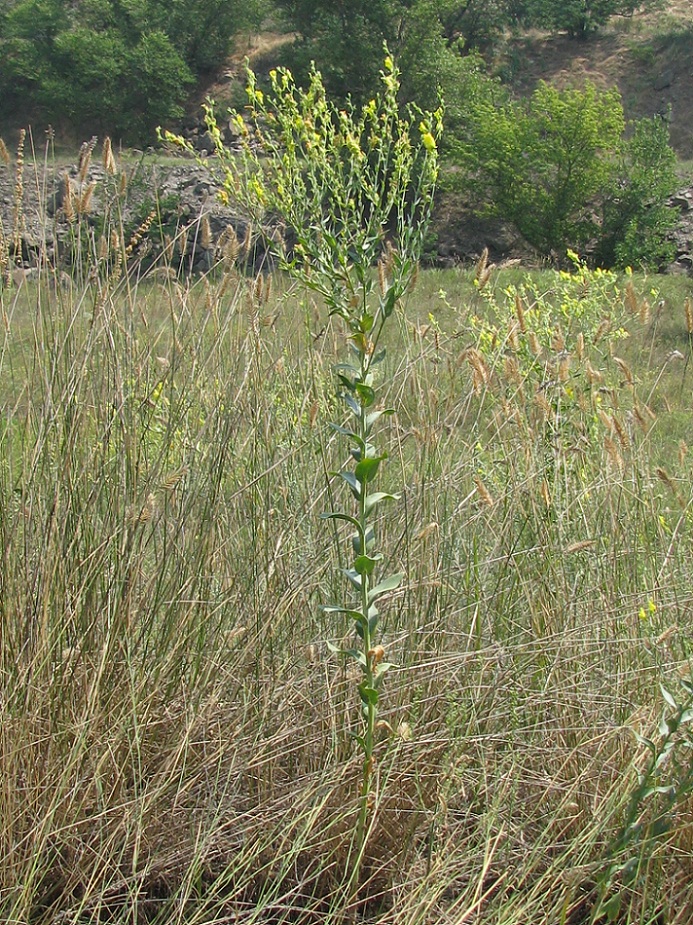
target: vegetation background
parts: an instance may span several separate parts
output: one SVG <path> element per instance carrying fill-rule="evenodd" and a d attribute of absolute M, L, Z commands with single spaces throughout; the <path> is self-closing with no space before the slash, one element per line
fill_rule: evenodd
<path fill-rule="evenodd" d="M 690 277 L 597 267 L 567 253 L 565 268 L 492 267 L 484 253 L 473 268 L 422 271 L 394 310 L 377 379 L 383 409 L 379 487 L 402 497 L 375 519 L 384 568 L 406 578 L 383 597 L 379 633 L 391 667 L 383 686 L 364 856 L 356 889 L 351 874 L 362 770 L 356 675 L 348 659 L 331 652 L 353 645 L 353 622 L 321 608 L 345 596 L 342 569 L 349 560 L 349 527 L 319 519 L 348 498 L 346 445 L 329 425 L 343 414 L 333 371 L 349 344 L 322 297 L 256 264 L 252 233 L 215 235 L 208 221 L 163 223 L 157 198 L 133 226 L 123 220 L 133 172 L 131 155 L 108 142 L 84 145 L 43 234 L 59 219 L 66 227 L 70 261 L 40 263 L 28 274 L 20 246 L 26 185 L 33 184 L 48 216 L 53 138 L 32 157 L 22 136 L 2 154 L 12 189 L 0 254 L 0 921 L 13 925 L 112 923 L 479 923 L 483 925 L 688 925 L 693 915 L 693 762 L 691 654 L 692 502 L 690 439 L 693 300 Z M 607 47 L 632 47 L 649 89 L 670 56 L 673 94 L 684 81 L 673 52 L 690 32 L 690 8 L 679 18 L 608 19 L 593 38 L 533 32 L 515 37 L 508 23 L 482 47 L 498 67 L 515 48 L 579 49 L 560 75 L 588 71 L 598 89 L 610 83 L 590 68 Z M 28 82 L 36 71 L 17 31 L 29 8 L 20 1 L 2 5 L 3 31 Z M 141 23 L 118 47 L 133 55 L 171 41 L 163 14 L 154 40 Z M 57 36 L 82 5 L 54 6 L 32 5 L 32 19 L 53 9 Z M 514 68 L 518 85 L 532 91 L 537 73 L 524 50 Z M 84 15 L 133 15 L 144 6 L 84 5 Z M 686 177 L 685 126 L 674 136 L 678 176 Z M 209 254 L 208 273 L 189 274 L 191 254 Z M 16 97 L 3 95 L 8 126 L 21 115 Z M 444 5 L 411 4 L 423 24 Z M 299 55 L 313 36 L 270 53 Z M 627 116 L 652 117 L 624 95 Z M 161 246 L 154 260 L 146 250 L 157 233 Z M 450 186 L 443 201 L 466 194 Z"/>

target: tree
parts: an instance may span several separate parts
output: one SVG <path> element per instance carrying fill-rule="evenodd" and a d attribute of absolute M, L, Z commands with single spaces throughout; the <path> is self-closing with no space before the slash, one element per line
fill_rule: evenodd
<path fill-rule="evenodd" d="M 477 203 L 487 211 L 511 222 L 529 242 L 543 254 L 564 253 L 566 248 L 584 245 L 595 232 L 589 201 L 604 187 L 613 168 L 610 158 L 604 155 L 617 149 L 624 127 L 623 114 L 618 91 L 599 91 L 591 84 L 583 90 L 558 90 L 542 82 L 528 102 L 517 102 L 507 98 L 497 106 L 498 88 L 478 100 L 463 139 L 456 152 L 458 162 L 467 170 Z"/>
<path fill-rule="evenodd" d="M 528 14 L 530 19 L 540 25 L 553 30 L 565 30 L 573 37 L 584 38 L 596 31 L 615 15 L 628 15 L 643 7 L 652 8 L 660 5 L 660 0 L 528 0 Z"/>

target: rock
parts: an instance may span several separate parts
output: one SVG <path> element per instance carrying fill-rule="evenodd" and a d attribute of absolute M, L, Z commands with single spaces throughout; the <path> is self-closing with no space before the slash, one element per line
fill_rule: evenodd
<path fill-rule="evenodd" d="M 212 153 L 215 149 L 215 144 L 214 140 L 209 132 L 205 131 L 204 133 L 197 136 L 192 142 L 194 150 L 201 153 L 203 152 Z"/>
<path fill-rule="evenodd" d="M 669 87 L 670 87 L 674 79 L 674 72 L 670 69 L 665 69 L 655 80 L 653 84 L 654 91 L 660 91 Z"/>

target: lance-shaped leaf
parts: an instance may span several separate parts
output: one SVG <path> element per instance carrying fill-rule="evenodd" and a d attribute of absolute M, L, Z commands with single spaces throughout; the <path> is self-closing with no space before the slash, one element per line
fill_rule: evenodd
<path fill-rule="evenodd" d="M 355 390 L 363 406 L 367 407 L 371 405 L 375 402 L 375 391 L 371 386 L 361 382 L 357 382 L 354 387 Z"/>
<path fill-rule="evenodd" d="M 341 435 L 351 438 L 362 443 L 361 438 L 351 430 L 331 422 L 329 425 L 330 428 Z"/>
<path fill-rule="evenodd" d="M 388 500 L 394 500 L 396 501 L 400 499 L 400 495 L 383 492 L 376 492 L 366 496 L 364 505 L 366 517 L 378 505 L 383 501 Z"/>
<path fill-rule="evenodd" d="M 344 401 L 349 408 L 356 416 L 360 416 L 361 410 L 361 406 L 357 400 L 351 394 L 347 393 L 344 397 Z"/>
<path fill-rule="evenodd" d="M 385 675 L 390 669 L 399 667 L 393 663 L 383 662 L 376 666 L 374 673 L 374 686 L 379 689 Z"/>
<path fill-rule="evenodd" d="M 382 302 L 382 310 L 385 318 L 389 318 L 392 314 L 394 310 L 398 296 L 397 288 L 393 286 L 389 289 L 385 298 Z"/>
<path fill-rule="evenodd" d="M 356 536 L 360 536 L 361 525 L 356 518 L 348 514 L 340 512 L 324 512 L 320 514 L 320 518 L 324 520 L 337 520 L 344 521 L 353 525 L 359 530 L 359 534 Z"/>
<path fill-rule="evenodd" d="M 349 737 L 359 744 L 360 747 L 365 753 L 366 749 L 366 744 L 365 739 L 361 736 L 353 732 L 349 732 Z"/>
<path fill-rule="evenodd" d="M 338 474 L 349 486 L 354 496 L 357 500 L 360 499 L 362 487 L 361 482 L 354 473 L 350 472 L 340 471 Z"/>
<path fill-rule="evenodd" d="M 356 525 L 359 531 L 351 536 L 353 552 L 357 556 L 363 555 L 371 549 L 375 542 L 375 532 L 373 526 L 369 525 L 365 532 L 365 544 L 362 541 L 362 535 L 360 531 L 360 526 L 357 521 Z"/>
<path fill-rule="evenodd" d="M 374 316 L 368 312 L 363 312 L 360 316 L 358 320 L 359 327 L 361 332 L 367 334 L 372 330 L 374 322 Z"/>
<path fill-rule="evenodd" d="M 353 377 L 354 380 L 360 378 L 360 368 L 352 364 L 346 363 L 342 363 L 336 364 L 331 368 L 342 378 L 342 376 L 349 377 Z"/>
<path fill-rule="evenodd" d="M 335 605 L 323 605 L 319 608 L 323 613 L 330 614 L 343 613 L 357 621 L 365 622 L 365 618 L 361 612 L 343 605 L 333 604 Z"/>
<path fill-rule="evenodd" d="M 343 574 L 356 589 L 360 591 L 362 586 L 362 579 L 359 573 L 352 569 L 342 569 Z"/>
<path fill-rule="evenodd" d="M 358 687 L 359 694 L 364 705 L 376 706 L 379 699 L 379 694 L 376 688 L 370 686 L 364 681 Z"/>
<path fill-rule="evenodd" d="M 384 594 L 397 589 L 400 585 L 404 577 L 403 573 L 396 573 L 385 579 L 368 592 L 368 600 L 369 604 L 377 599 Z"/>
<path fill-rule="evenodd" d="M 371 457 L 375 457 L 377 453 L 376 448 L 371 444 L 361 440 L 357 437 L 357 441 L 359 442 L 359 446 L 350 448 L 350 455 L 358 462 L 363 458 Z"/>

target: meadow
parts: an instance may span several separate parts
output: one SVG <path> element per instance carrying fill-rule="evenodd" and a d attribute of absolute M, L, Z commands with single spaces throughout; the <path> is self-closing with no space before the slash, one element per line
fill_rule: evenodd
<path fill-rule="evenodd" d="M 591 922 L 687 925 L 693 916 L 691 585 L 693 570 L 690 434 L 693 332 L 690 279 L 597 273 L 576 262 L 572 273 L 489 267 L 424 272 L 394 313 L 381 374 L 383 407 L 393 407 L 379 438 L 388 455 L 378 486 L 402 495 L 377 518 L 386 567 L 407 576 L 382 602 L 382 642 L 393 667 L 383 687 L 371 810 L 358 883 L 350 876 L 359 803 L 358 702 L 351 663 L 328 648 L 350 645 L 349 619 L 320 608 L 343 597 L 349 530 L 319 516 L 340 504 L 347 450 L 329 422 L 343 415 L 333 368 L 345 356 L 346 336 L 321 303 L 280 274 L 248 276 L 238 247 L 222 249 L 210 275 L 187 279 L 166 266 L 140 277 L 136 247 L 115 228 L 115 237 L 93 240 L 71 282 L 47 268 L 16 286 L 6 271 L 0 297 L 0 529 L 2 533 L 0 695 L 0 920 L 11 925 L 105 923 L 477 923 L 481 925 L 580 925 Z"/>

